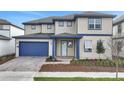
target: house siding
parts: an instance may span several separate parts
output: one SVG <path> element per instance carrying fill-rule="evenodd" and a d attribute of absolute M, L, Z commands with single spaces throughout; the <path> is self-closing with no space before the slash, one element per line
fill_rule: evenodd
<path fill-rule="evenodd" d="M 54 33 L 55 29 L 54 31 L 54 26 L 53 24 L 51 29 L 47 29 L 47 24 L 42 24 L 42 31 L 40 32 L 45 33 Z"/>
<path fill-rule="evenodd" d="M 80 40 L 80 59 L 99 59 L 99 54 L 96 53 L 97 40 L 101 40 L 104 41 L 103 46 L 104 44 L 105 52 L 104 54 L 101 54 L 101 59 L 107 59 L 105 58 L 111 59 L 112 57 L 111 53 L 111 49 L 109 45 L 110 45 L 111 37 L 109 36 L 104 36 L 100 37 L 94 36 L 85 36 L 81 39 Z M 92 52 L 84 52 L 84 41 L 86 40 L 91 40 L 92 42 Z"/>
<path fill-rule="evenodd" d="M 75 27 L 75 23 L 76 22 L 72 21 L 72 27 L 68 27 L 67 25 L 67 21 L 64 21 L 64 26 L 63 27 L 59 26 L 59 21 L 55 21 L 55 34 L 68 33 L 72 34 L 76 34 Z"/>
<path fill-rule="evenodd" d="M 77 27 L 77 31 L 78 29 L 77 33 L 80 34 L 112 34 L 112 18 L 102 18 L 102 29 L 100 30 L 88 30 L 88 18 L 78 18 L 77 21 L 78 26 Z"/>

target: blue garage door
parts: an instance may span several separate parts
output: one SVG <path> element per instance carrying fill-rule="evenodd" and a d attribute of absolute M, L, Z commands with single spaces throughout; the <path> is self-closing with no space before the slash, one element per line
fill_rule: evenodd
<path fill-rule="evenodd" d="M 48 56 L 48 42 L 20 42 L 19 45 L 19 56 Z"/>

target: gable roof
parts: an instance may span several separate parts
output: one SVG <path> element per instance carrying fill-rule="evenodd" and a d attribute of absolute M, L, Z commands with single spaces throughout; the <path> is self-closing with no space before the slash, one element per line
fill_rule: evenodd
<path fill-rule="evenodd" d="M 11 38 L 1 35 L 0 36 L 0 40 L 10 40 Z"/>
<path fill-rule="evenodd" d="M 75 20 L 75 18 L 80 17 L 100 17 L 113 18 L 116 16 L 114 15 L 107 14 L 95 12 L 82 12 L 77 14 L 73 14 L 62 16 L 55 16 L 43 18 L 39 19 L 26 22 L 23 23 L 24 25 L 29 24 L 43 24 L 50 23 L 50 24 L 54 23 L 54 20 Z"/>
<path fill-rule="evenodd" d="M 11 23 L 8 21 L 4 19 L 0 19 L 0 24 L 10 25 Z"/>
<path fill-rule="evenodd" d="M 113 21 L 113 25 L 115 25 L 119 23 L 124 22 L 124 15 L 121 16 Z"/>
<path fill-rule="evenodd" d="M 24 29 L 18 26 L 13 24 L 7 20 L 3 19 L 0 19 L 0 25 L 11 25 L 17 28 L 24 30 Z"/>

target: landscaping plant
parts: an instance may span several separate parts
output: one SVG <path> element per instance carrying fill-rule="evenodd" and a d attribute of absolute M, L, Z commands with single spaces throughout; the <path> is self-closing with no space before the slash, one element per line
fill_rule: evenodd
<path fill-rule="evenodd" d="M 103 42 L 100 40 L 97 42 L 96 51 L 99 55 L 99 59 L 101 59 L 100 56 L 101 53 L 102 55 L 105 51 L 105 47 L 104 49 Z"/>

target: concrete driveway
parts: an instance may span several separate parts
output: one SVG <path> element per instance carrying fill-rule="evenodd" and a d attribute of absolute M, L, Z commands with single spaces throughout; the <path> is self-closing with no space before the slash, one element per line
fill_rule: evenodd
<path fill-rule="evenodd" d="M 46 58 L 44 57 L 19 57 L 14 59 L 10 61 L 8 61 L 8 62 L 1 65 L 0 66 L 0 71 L 39 71 L 41 66 L 44 64 Z"/>
<path fill-rule="evenodd" d="M 1 65 L 0 66 L 0 81 L 32 81 L 34 76 L 35 76 L 35 74 L 39 71 L 41 66 L 45 63 L 45 59 L 47 58 L 44 57 L 19 57 L 14 59 L 10 61 L 8 61 L 8 62 Z"/>

